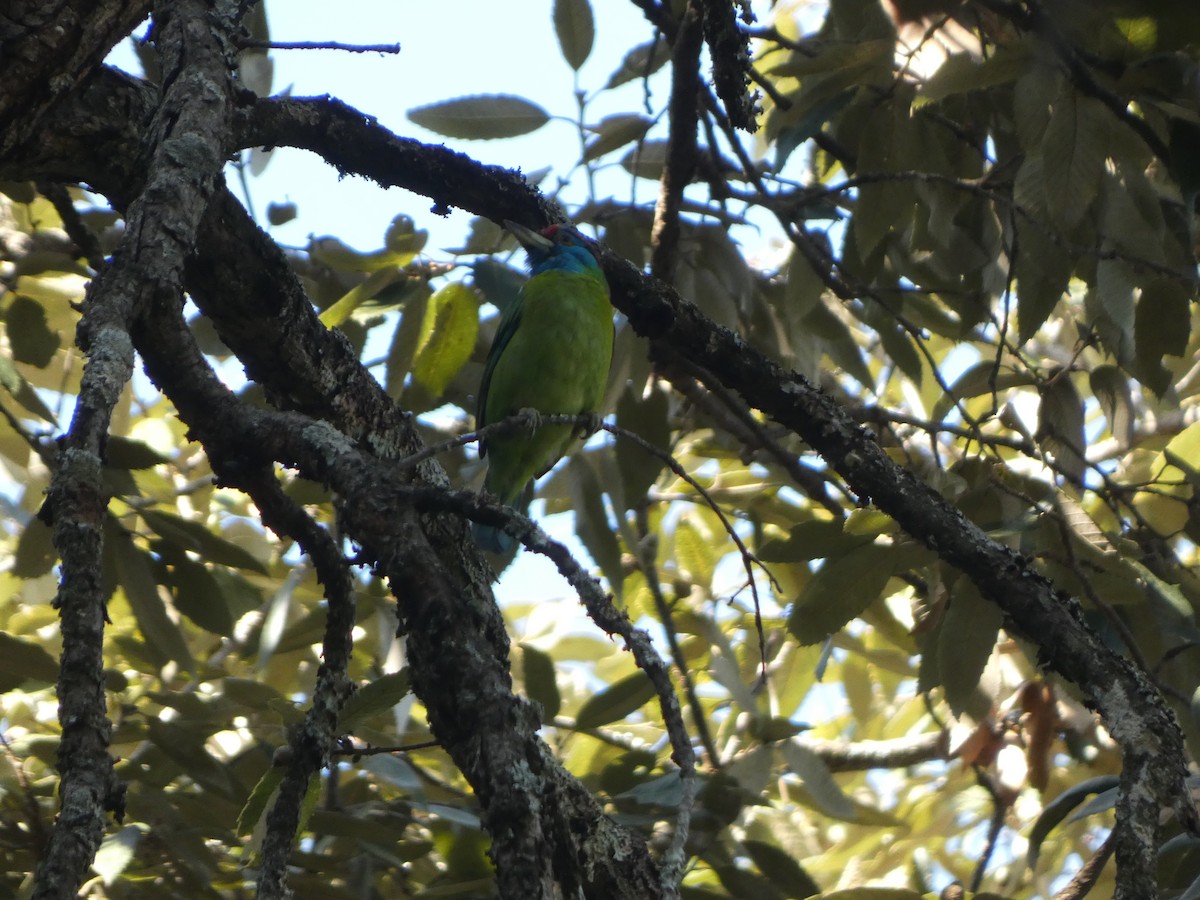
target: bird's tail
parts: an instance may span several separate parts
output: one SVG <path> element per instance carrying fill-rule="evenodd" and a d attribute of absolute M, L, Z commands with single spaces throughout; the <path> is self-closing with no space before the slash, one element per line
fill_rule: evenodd
<path fill-rule="evenodd" d="M 488 552 L 501 555 L 507 554 L 517 546 L 518 542 L 516 538 L 496 527 L 472 521 L 471 526 L 473 539 L 480 548 Z M 516 511 L 526 515 L 533 496 L 534 483 L 531 479 L 525 486 L 516 501 L 508 505 Z"/>

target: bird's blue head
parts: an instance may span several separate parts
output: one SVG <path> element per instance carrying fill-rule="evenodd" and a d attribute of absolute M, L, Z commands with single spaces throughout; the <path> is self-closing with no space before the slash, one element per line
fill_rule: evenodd
<path fill-rule="evenodd" d="M 598 250 L 596 244 L 573 227 L 566 225 L 552 225 L 539 232 L 507 220 L 504 225 L 522 244 L 528 255 L 532 276 L 551 270 L 563 270 L 586 274 L 600 274 Z"/>

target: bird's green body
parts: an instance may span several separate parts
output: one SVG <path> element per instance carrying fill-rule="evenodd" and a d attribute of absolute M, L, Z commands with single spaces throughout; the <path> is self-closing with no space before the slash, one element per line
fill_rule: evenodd
<path fill-rule="evenodd" d="M 540 234 L 511 223 L 505 223 L 529 252 L 532 273 L 513 305 L 505 312 L 487 360 L 478 402 L 477 427 L 484 427 L 530 409 L 545 415 L 591 415 L 600 411 L 613 350 L 613 322 L 607 282 L 587 239 L 571 228 L 553 226 Z M 577 429 L 568 425 L 543 425 L 532 430 L 517 430 L 487 438 L 480 450 L 490 461 L 484 487 L 505 505 L 522 508 L 529 498 L 533 480 L 548 471 L 567 451 Z M 473 531 L 479 545 L 496 553 L 512 548 L 515 539 L 497 529 L 477 525 Z"/>

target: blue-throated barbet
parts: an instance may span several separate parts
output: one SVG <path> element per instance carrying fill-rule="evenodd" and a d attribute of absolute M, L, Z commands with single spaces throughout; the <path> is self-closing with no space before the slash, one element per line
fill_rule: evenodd
<path fill-rule="evenodd" d="M 478 397 L 477 428 L 482 428 L 528 409 L 545 415 L 596 415 L 603 399 L 613 350 L 614 328 L 608 288 L 594 243 L 570 226 L 553 225 L 539 232 L 506 220 L 505 227 L 524 245 L 532 272 L 515 301 L 503 315 L 487 359 Z M 498 434 L 481 441 L 480 452 L 490 460 L 484 487 L 502 503 L 523 510 L 532 497 L 533 481 L 553 467 L 569 448 L 577 429 L 568 425 L 545 425 Z M 493 527 L 475 524 L 472 529 L 477 543 L 486 550 L 502 554 L 515 546 L 515 538 Z"/>

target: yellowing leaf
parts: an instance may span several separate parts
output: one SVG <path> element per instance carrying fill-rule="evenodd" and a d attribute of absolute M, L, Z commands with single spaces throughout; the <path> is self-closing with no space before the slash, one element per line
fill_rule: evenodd
<path fill-rule="evenodd" d="M 479 323 L 479 299 L 475 292 L 459 281 L 447 285 L 435 293 L 429 300 L 424 313 L 425 333 L 418 349 L 412 371 L 413 377 L 435 397 L 440 397 L 451 380 L 468 360 L 475 346 Z"/>
<path fill-rule="evenodd" d="M 381 290 L 394 282 L 401 273 L 399 269 L 393 267 L 375 271 L 364 281 L 353 288 L 320 314 L 320 321 L 329 328 L 335 328 L 347 320 L 358 308 L 378 294 Z"/>

